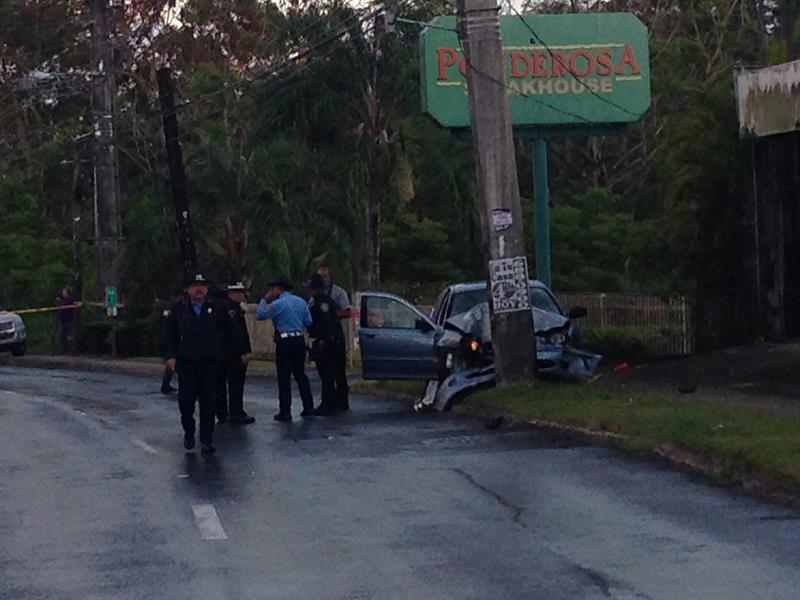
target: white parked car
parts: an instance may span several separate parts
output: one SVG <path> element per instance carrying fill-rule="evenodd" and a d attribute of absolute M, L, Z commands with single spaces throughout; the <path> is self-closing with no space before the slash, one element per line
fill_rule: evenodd
<path fill-rule="evenodd" d="M 26 350 L 26 337 L 27 339 L 26 327 L 22 319 L 19 315 L 7 311 L 0 306 L 0 352 L 9 351 L 15 356 L 21 356 L 25 354 Z"/>

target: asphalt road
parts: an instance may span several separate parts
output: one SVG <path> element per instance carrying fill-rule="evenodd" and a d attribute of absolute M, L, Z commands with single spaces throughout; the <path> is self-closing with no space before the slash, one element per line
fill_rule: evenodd
<path fill-rule="evenodd" d="M 797 599 L 800 595 L 800 514 L 741 498 L 608 449 L 559 445 L 527 430 L 486 430 L 481 424 L 452 415 L 415 415 L 402 403 L 366 398 L 354 398 L 351 416 L 281 425 L 274 423 L 275 385 L 265 381 L 248 387 L 248 407 L 259 422 L 248 428 L 219 427 L 214 457 L 183 453 L 176 404 L 157 393 L 158 382 L 137 377 L 2 367 L 0 371 L 0 597 L 4 599 L 287 599 L 296 600 L 673 599 Z"/>

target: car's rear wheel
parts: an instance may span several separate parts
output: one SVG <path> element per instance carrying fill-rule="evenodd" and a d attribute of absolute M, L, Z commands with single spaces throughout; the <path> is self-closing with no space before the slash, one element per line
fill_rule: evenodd
<path fill-rule="evenodd" d="M 19 344 L 12 346 L 11 351 L 12 355 L 16 357 L 20 357 L 26 355 L 26 345 L 24 342 Z"/>

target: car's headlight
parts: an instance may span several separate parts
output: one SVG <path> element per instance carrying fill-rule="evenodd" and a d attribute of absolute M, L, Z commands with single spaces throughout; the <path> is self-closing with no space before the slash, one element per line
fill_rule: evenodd
<path fill-rule="evenodd" d="M 567 338 L 564 333 L 557 333 L 546 336 L 537 337 L 537 347 L 548 346 L 561 346 L 565 344 Z"/>

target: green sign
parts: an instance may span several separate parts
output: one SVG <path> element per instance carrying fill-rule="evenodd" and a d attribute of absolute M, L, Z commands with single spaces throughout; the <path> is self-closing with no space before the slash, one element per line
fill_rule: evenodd
<path fill-rule="evenodd" d="M 636 122 L 651 104 L 648 29 L 631 13 L 593 13 L 585 14 L 510 16 L 500 17 L 505 67 L 505 81 L 497 81 L 498 85 L 504 85 L 509 95 L 513 126 L 517 127 L 548 128 L 567 126 L 588 128 Z M 439 17 L 421 35 L 423 108 L 443 126 L 450 128 L 466 128 L 470 126 L 465 76 L 467 68 L 456 30 L 456 17 Z M 482 76 L 472 71 L 471 77 Z"/>
<path fill-rule="evenodd" d="M 116 287 L 106 287 L 105 294 L 105 301 L 106 307 L 112 309 L 117 307 L 118 302 L 117 295 L 117 291 Z"/>

